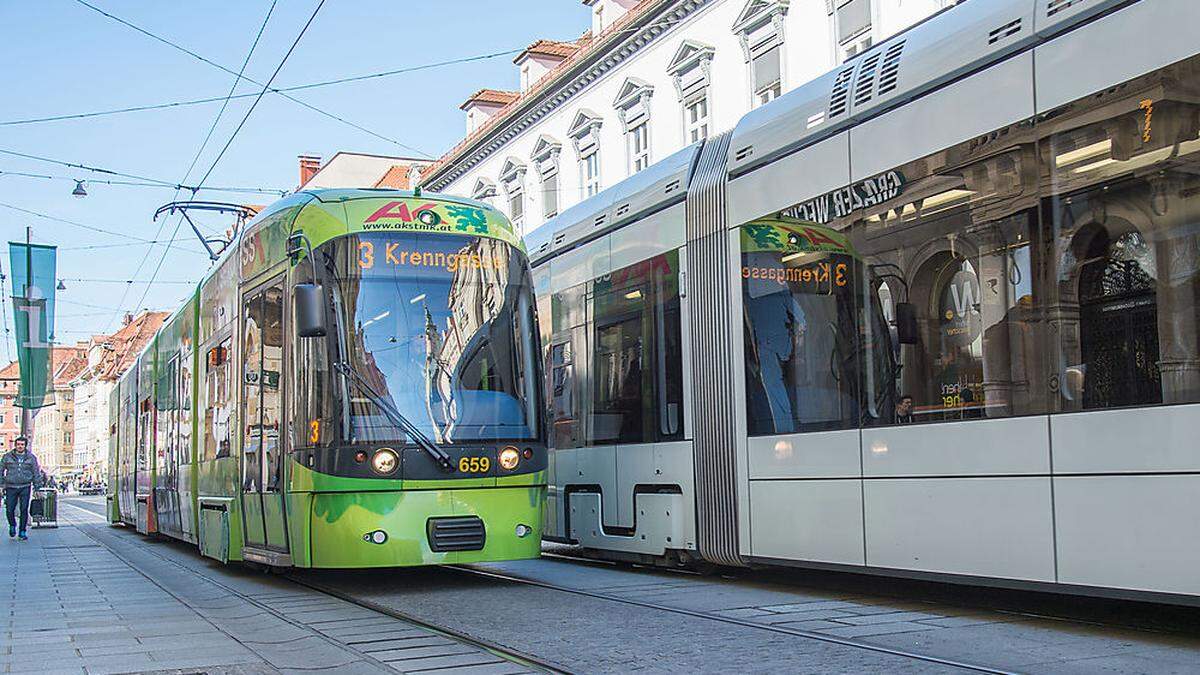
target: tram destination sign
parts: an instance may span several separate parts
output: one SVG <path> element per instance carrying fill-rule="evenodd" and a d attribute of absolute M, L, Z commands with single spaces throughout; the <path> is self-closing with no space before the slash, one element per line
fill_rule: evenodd
<path fill-rule="evenodd" d="M 855 210 L 873 207 L 897 197 L 902 193 L 905 182 L 903 175 L 897 171 L 888 171 L 800 203 L 783 211 L 782 215 L 789 216 L 819 224 L 823 224 L 849 216 Z"/>

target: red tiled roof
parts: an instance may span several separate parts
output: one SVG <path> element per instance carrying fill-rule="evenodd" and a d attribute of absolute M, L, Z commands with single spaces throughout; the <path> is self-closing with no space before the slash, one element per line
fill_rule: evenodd
<path fill-rule="evenodd" d="M 581 46 L 574 42 L 564 42 L 540 39 L 530 45 L 514 59 L 514 63 L 518 63 L 523 60 L 526 56 L 533 55 L 542 55 L 561 58 L 571 57 Z"/>
<path fill-rule="evenodd" d="M 51 359 L 51 367 L 54 373 L 54 382 L 56 386 L 66 384 L 86 368 L 86 349 L 80 345 L 72 347 L 56 347 L 52 350 Z M 0 380 L 19 380 L 19 363 L 15 361 L 0 369 Z"/>
<path fill-rule="evenodd" d="M 111 381 L 115 380 L 135 363 L 137 357 L 145 346 L 153 337 L 169 316 L 168 312 L 143 312 L 111 336 L 97 336 L 96 340 L 111 345 L 111 350 L 105 350 L 95 370 L 99 379 Z"/>
<path fill-rule="evenodd" d="M 54 387 L 64 386 L 81 373 L 87 365 L 86 350 L 80 347 L 55 347 L 53 351 L 51 365 L 54 371 Z"/>
<path fill-rule="evenodd" d="M 491 104 L 506 105 L 519 98 L 521 93 L 517 92 L 497 90 L 484 88 L 479 90 L 470 96 L 459 108 L 464 109 L 473 103 L 484 103 Z"/>
<path fill-rule="evenodd" d="M 610 37 L 624 30 L 632 22 L 651 8 L 669 0 L 641 0 L 638 4 L 632 7 L 597 36 L 593 36 L 590 30 L 584 33 L 575 43 L 578 47 L 571 55 L 564 59 L 544 75 L 535 83 L 494 114 L 477 129 L 462 140 L 440 158 L 423 169 L 421 175 L 422 182 L 452 162 L 459 154 L 479 138 L 485 135 L 498 125 L 523 102 L 539 95 L 575 64 L 589 56 L 606 42 L 606 38 Z"/>
<path fill-rule="evenodd" d="M 409 175 L 413 164 L 395 164 L 377 181 L 373 187 L 380 188 L 411 189 Z"/>

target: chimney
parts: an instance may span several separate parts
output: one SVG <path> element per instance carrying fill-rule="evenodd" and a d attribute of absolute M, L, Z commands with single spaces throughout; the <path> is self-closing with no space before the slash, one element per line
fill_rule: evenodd
<path fill-rule="evenodd" d="M 301 188 L 319 171 L 321 164 L 321 157 L 318 155 L 299 155 L 299 174 L 300 180 L 299 184 Z"/>
<path fill-rule="evenodd" d="M 128 312 L 124 314 L 123 321 L 123 326 L 127 326 L 132 323 L 134 317 L 132 313 Z"/>

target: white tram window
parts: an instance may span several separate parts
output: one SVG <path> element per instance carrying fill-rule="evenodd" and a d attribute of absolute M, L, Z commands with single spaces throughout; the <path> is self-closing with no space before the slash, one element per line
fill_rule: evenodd
<path fill-rule="evenodd" d="M 1056 385 L 1055 409 L 1072 410 L 1200 402 L 1200 312 L 1197 307 L 1200 279 L 1200 107 L 1188 93 L 1200 85 L 1200 58 L 1195 57 L 1138 78 L 1133 83 L 1066 105 L 1041 134 L 1041 175 L 1045 187 L 1042 215 L 1054 267 L 1048 288 L 1052 310 L 1049 314 L 1054 360 L 1050 376 Z"/>

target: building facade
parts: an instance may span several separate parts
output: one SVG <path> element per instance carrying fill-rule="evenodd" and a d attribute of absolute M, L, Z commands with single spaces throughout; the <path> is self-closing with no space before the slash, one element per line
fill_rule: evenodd
<path fill-rule="evenodd" d="M 20 434 L 22 409 L 16 406 L 17 397 L 19 388 L 19 367 L 17 362 L 12 362 L 0 371 L 0 453 L 12 447 L 13 440 Z"/>
<path fill-rule="evenodd" d="M 154 336 L 169 315 L 165 312 L 145 312 L 135 317 L 127 316 L 122 328 L 113 334 L 93 336 L 84 346 L 80 367 L 69 382 L 73 400 L 74 428 L 72 432 L 72 472 L 91 482 L 102 481 L 107 474 L 107 458 L 110 433 L 109 404 L 110 396 L 120 376 L 134 364 L 138 355 Z"/>
<path fill-rule="evenodd" d="M 869 46 L 959 1 L 947 0 L 583 0 L 592 10 L 591 28 L 576 42 L 536 41 L 516 58 L 520 91 L 478 90 L 462 105 L 467 121 L 467 138 L 421 173 L 422 188 L 485 200 L 502 209 L 526 234 L 557 213 L 692 143 L 733 127 L 742 115 L 854 57 Z"/>
<path fill-rule="evenodd" d="M 55 347 L 52 351 L 50 368 L 53 375 L 53 390 L 46 405 L 34 412 L 32 424 L 33 428 L 32 447 L 38 457 L 40 465 L 47 475 L 63 480 L 75 472 L 74 443 L 74 395 L 71 385 L 72 380 L 83 368 L 85 349 L 80 345 L 72 347 Z"/>

